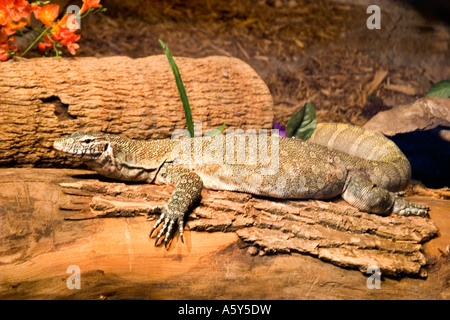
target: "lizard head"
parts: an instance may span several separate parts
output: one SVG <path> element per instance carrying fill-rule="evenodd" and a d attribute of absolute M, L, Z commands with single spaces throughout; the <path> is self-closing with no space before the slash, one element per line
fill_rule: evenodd
<path fill-rule="evenodd" d="M 61 151 L 70 156 L 74 157 L 78 157 L 86 159 L 97 159 L 108 149 L 110 142 L 107 134 L 102 133 L 98 132 L 77 132 L 63 137 L 53 143 L 53 148 L 56 150 Z"/>

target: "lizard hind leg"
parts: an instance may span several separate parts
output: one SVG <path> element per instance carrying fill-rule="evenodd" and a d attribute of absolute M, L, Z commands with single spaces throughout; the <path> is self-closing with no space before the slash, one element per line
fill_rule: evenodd
<path fill-rule="evenodd" d="M 342 194 L 342 198 L 355 207 L 363 211 L 385 215 L 392 213 L 403 215 L 412 215 L 425 216 L 427 215 L 428 207 L 415 204 L 405 200 L 398 195 L 387 190 L 376 186 L 367 178 L 361 175 L 352 175 L 350 177 L 345 190 Z"/>

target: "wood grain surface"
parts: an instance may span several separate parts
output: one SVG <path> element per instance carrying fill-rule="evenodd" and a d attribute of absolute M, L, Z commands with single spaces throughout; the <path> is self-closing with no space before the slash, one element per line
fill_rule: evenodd
<path fill-rule="evenodd" d="M 381 289 L 368 289 L 367 284 L 368 275 L 356 265 L 338 266 L 332 260 L 346 255 L 321 258 L 311 252 L 296 250 L 265 251 L 263 243 L 243 237 L 239 233 L 249 229 L 265 230 L 254 216 L 261 216 L 257 205 L 263 205 L 267 212 L 280 206 L 279 202 L 253 198 L 247 194 L 205 191 L 200 206 L 191 213 L 186 229 L 184 245 L 177 237 L 168 250 L 154 246 L 154 239 L 149 239 L 148 234 L 154 222 L 142 216 L 145 202 L 156 203 L 166 200 L 171 191 L 171 187 L 121 183 L 105 180 L 90 171 L 66 169 L 0 169 L 0 226 L 1 230 L 0 265 L 0 299 L 401 299 L 449 299 L 449 272 L 448 255 L 443 254 L 450 240 L 447 200 L 431 200 L 421 197 L 420 202 L 431 206 L 431 222 L 439 229 L 439 234 L 425 244 L 418 243 L 428 262 L 423 268 L 427 273 L 427 277 L 414 277 L 382 275 Z M 339 211 L 336 207 L 347 207 L 343 203 L 303 201 L 303 205 L 319 212 Z M 67 270 L 73 264 L 81 269 L 81 288 L 71 290 L 66 286 L 71 274 Z M 344 247 L 357 240 L 358 232 L 330 230 L 329 235 L 345 232 Z M 280 235 L 273 236 L 274 229 L 266 228 L 268 242 L 274 241 L 280 246 L 289 247 L 290 241 L 275 241 Z M 302 232 L 317 232 L 316 221 L 310 221 L 310 227 Z M 238 212 L 247 206 L 250 210 L 246 214 Z M 147 195 L 135 193 L 139 190 L 152 192 Z M 107 211 L 110 218 L 98 218 Z M 266 225 L 282 220 L 269 221 L 266 216 Z M 127 210 L 139 206 L 141 211 Z M 375 236 L 367 232 L 360 237 Z M 382 253 L 384 248 L 375 249 Z"/>
<path fill-rule="evenodd" d="M 176 86 L 174 77 L 164 54 L 136 59 L 118 56 L 114 57 L 61 59 L 44 58 L 34 59 L 14 59 L 2 63 L 0 83 L 0 131 L 2 135 L 0 142 L 0 166 L 9 166 L 29 164 L 38 166 L 73 165 L 74 161 L 59 157 L 51 149 L 52 143 L 63 135 L 79 131 L 101 131 L 138 139 L 169 138 L 174 130 L 186 127 L 184 112 Z M 273 120 L 273 101 L 267 86 L 250 66 L 239 59 L 219 56 L 195 59 L 179 57 L 174 58 L 179 68 L 191 106 L 194 121 L 202 121 L 202 131 L 217 128 L 226 122 L 228 128 L 271 128 Z"/>

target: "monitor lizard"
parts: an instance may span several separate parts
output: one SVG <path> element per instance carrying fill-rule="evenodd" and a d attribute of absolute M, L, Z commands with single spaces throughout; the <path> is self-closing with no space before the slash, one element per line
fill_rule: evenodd
<path fill-rule="evenodd" d="M 290 199 L 327 199 L 340 196 L 351 205 L 362 211 L 384 215 L 391 214 L 428 216 L 428 207 L 411 203 L 403 199 L 398 191 L 403 190 L 410 182 L 411 170 L 409 161 L 396 145 L 386 137 L 353 125 L 333 123 L 320 123 L 309 140 L 305 141 L 294 138 L 287 138 L 272 134 L 262 141 L 263 134 L 229 134 L 210 137 L 205 136 L 185 139 L 135 140 L 111 134 L 96 132 L 75 132 L 54 142 L 53 147 L 69 156 L 81 158 L 90 168 L 107 177 L 125 181 L 141 181 L 158 184 L 169 184 L 175 187 L 167 205 L 153 207 L 153 212 L 162 214 L 151 229 L 150 238 L 158 225 L 163 224 L 154 241 L 156 246 L 163 235 L 166 248 L 172 234 L 173 227 L 176 223 L 182 242 L 185 215 L 200 198 L 202 188 L 243 192 L 266 197 Z"/>

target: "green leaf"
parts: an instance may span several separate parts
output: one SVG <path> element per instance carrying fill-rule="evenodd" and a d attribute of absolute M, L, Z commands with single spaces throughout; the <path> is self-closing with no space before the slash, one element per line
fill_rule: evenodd
<path fill-rule="evenodd" d="M 220 133 L 225 129 L 226 125 L 226 123 L 224 123 L 217 129 L 215 129 L 208 133 L 207 136 L 212 136 L 216 135 Z"/>
<path fill-rule="evenodd" d="M 317 125 L 317 121 L 314 107 L 311 103 L 307 102 L 302 108 L 293 115 L 287 123 L 286 128 L 286 137 L 295 137 L 302 140 L 308 140 L 315 130 Z"/>
<path fill-rule="evenodd" d="M 429 90 L 426 96 L 434 96 L 439 97 L 450 98 L 450 80 L 443 80 L 433 85 Z"/>
<path fill-rule="evenodd" d="M 158 40 L 163 48 L 166 55 L 168 59 L 170 67 L 171 67 L 175 78 L 178 91 L 182 102 L 186 120 L 188 130 L 191 136 L 194 137 L 194 128 L 191 111 L 187 95 L 177 66 L 168 48 L 162 40 Z"/>

